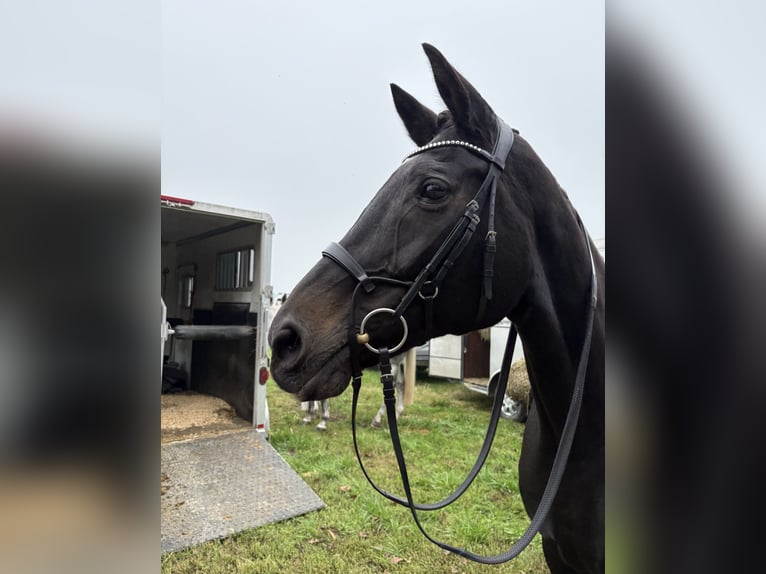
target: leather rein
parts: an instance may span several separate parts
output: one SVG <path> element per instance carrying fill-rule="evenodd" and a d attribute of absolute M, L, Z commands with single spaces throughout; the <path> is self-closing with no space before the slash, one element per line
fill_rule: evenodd
<path fill-rule="evenodd" d="M 490 167 L 481 186 L 450 233 L 413 282 L 380 276 L 369 276 L 352 255 L 338 243 L 332 243 L 322 253 L 349 273 L 357 282 L 352 298 L 348 324 L 348 334 L 352 379 L 352 433 L 355 452 L 363 473 L 373 488 L 388 500 L 409 508 L 418 528 L 428 540 L 443 549 L 480 563 L 497 564 L 511 560 L 523 551 L 541 528 L 558 490 L 573 442 L 581 405 L 597 297 L 596 272 L 590 245 L 579 217 L 578 222 L 585 236 L 591 262 L 591 285 L 590 300 L 583 345 L 579 359 L 571 402 L 549 478 L 540 503 L 526 531 L 508 550 L 498 555 L 484 556 L 434 539 L 423 529 L 416 511 L 431 511 L 443 508 L 455 501 L 465 492 L 483 467 L 492 445 L 499 420 L 517 336 L 516 326 L 512 324 L 505 350 L 487 431 L 477 459 L 467 477 L 452 494 L 435 503 L 419 504 L 413 500 L 404 456 L 400 441 L 397 423 L 394 377 L 391 371 L 390 356 L 402 348 L 408 337 L 408 326 L 403 314 L 418 296 L 425 306 L 426 335 L 430 338 L 432 322 L 432 304 L 447 273 L 471 239 L 479 223 L 483 205 L 488 202 L 488 232 L 485 238 L 485 247 L 482 291 L 479 304 L 478 319 L 483 316 L 486 304 L 492 297 L 492 284 L 496 246 L 494 222 L 497 181 L 502 173 L 514 141 L 514 131 L 498 118 L 499 133 L 492 153 L 461 140 L 445 140 L 430 143 L 411 152 L 404 160 L 439 147 L 461 147 L 487 161 Z M 405 498 L 398 497 L 378 487 L 367 472 L 358 449 L 356 426 L 357 407 L 362 378 L 360 354 L 362 345 L 379 356 L 382 388 L 391 438 L 401 477 Z M 357 332 L 356 309 L 361 290 L 370 294 L 380 284 L 407 289 L 396 309 L 382 307 L 371 311 L 362 319 Z M 372 346 L 369 333 L 365 331 L 368 321 L 377 314 L 391 314 L 391 320 L 400 322 L 403 334 L 400 342 L 391 348 Z"/>

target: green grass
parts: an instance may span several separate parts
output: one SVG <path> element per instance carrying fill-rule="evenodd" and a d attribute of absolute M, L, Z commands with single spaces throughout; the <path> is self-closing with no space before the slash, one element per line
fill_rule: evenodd
<path fill-rule="evenodd" d="M 316 431 L 313 424 L 303 426 L 297 401 L 270 381 L 268 389 L 271 420 L 270 442 L 325 502 L 325 509 L 161 557 L 163 574 L 283 573 L 452 573 L 485 572 L 490 568 L 447 553 L 426 540 L 417 529 L 408 510 L 384 499 L 368 485 L 354 457 L 350 426 L 351 390 L 331 401 L 331 418 L 326 433 Z M 454 383 L 418 380 L 414 404 L 406 409 L 399 422 L 414 497 L 420 502 L 431 502 L 443 498 L 460 484 L 474 462 L 484 435 L 489 416 L 489 400 Z M 506 550 L 521 534 L 529 523 L 518 492 L 518 463 L 523 426 L 502 419 L 488 463 L 467 493 L 447 509 L 420 514 L 422 524 L 434 538 L 480 553 L 493 554 Z M 359 408 L 359 443 L 368 472 L 381 487 L 403 497 L 388 429 L 373 430 L 368 425 L 381 403 L 380 387 L 374 372 L 365 373 Z M 493 572 L 538 574 L 547 572 L 538 536 L 522 555 L 510 563 L 492 568 Z"/>

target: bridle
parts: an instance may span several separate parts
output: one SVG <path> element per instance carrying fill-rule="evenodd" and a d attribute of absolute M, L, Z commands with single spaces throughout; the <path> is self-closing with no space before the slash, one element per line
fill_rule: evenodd
<path fill-rule="evenodd" d="M 470 241 L 479 223 L 483 206 L 488 203 L 488 232 L 485 238 L 482 290 L 477 319 L 483 318 L 487 302 L 493 297 L 494 256 L 496 251 L 495 208 L 497 182 L 504 169 L 514 141 L 514 130 L 498 118 L 498 134 L 492 153 L 465 141 L 455 140 L 436 141 L 418 148 L 405 157 L 404 161 L 416 155 L 444 147 L 460 147 L 489 162 L 487 174 L 479 189 L 447 237 L 412 282 L 382 276 L 370 276 L 348 251 L 338 243 L 331 243 L 321 254 L 339 265 L 357 281 L 352 297 L 348 326 L 348 337 L 352 378 L 352 432 L 355 452 L 363 473 L 373 488 L 385 498 L 410 509 L 416 525 L 427 539 L 441 548 L 480 563 L 497 564 L 513 559 L 530 543 L 544 522 L 563 476 L 576 429 L 581 403 L 597 298 L 596 273 L 590 243 L 578 216 L 578 222 L 585 237 L 591 261 L 591 293 L 584 340 L 579 360 L 572 398 L 549 479 L 539 505 L 527 529 L 518 541 L 507 551 L 493 556 L 484 556 L 435 540 L 425 531 L 418 518 L 417 511 L 430 511 L 443 508 L 458 499 L 468 488 L 480 471 L 490 451 L 499 419 L 517 336 L 516 326 L 512 324 L 505 350 L 487 432 L 477 459 L 465 480 L 451 495 L 436 503 L 420 504 L 414 503 L 398 431 L 395 403 L 394 377 L 391 372 L 390 355 L 402 349 L 408 337 L 408 326 L 403 314 L 418 297 L 425 306 L 426 335 L 431 336 L 433 300 L 439 295 L 439 288 L 447 274 Z M 402 499 L 378 487 L 369 476 L 359 453 L 356 430 L 356 414 L 362 375 L 360 352 L 362 345 L 379 356 L 381 378 L 389 428 L 406 498 Z M 372 293 L 378 284 L 407 289 L 396 309 L 381 307 L 366 313 L 357 330 L 355 313 L 360 292 Z M 391 315 L 391 320 L 401 322 L 403 336 L 393 348 L 372 346 L 369 333 L 365 331 L 369 319 L 381 313 Z"/>
<path fill-rule="evenodd" d="M 474 198 L 467 204 L 463 214 L 431 259 L 420 272 L 414 281 L 409 282 L 380 277 L 370 278 L 354 258 L 339 243 L 332 243 L 321 254 L 334 261 L 354 277 L 366 293 L 373 292 L 376 283 L 386 283 L 408 289 L 396 309 L 377 309 L 374 314 L 391 312 L 393 320 L 401 319 L 406 334 L 400 343 L 389 351 L 394 352 L 398 351 L 406 340 L 407 328 L 402 315 L 417 297 L 423 300 L 425 307 L 426 335 L 430 336 L 432 324 L 432 308 L 434 299 L 438 296 L 440 286 L 446 275 L 471 239 L 480 221 L 479 215 L 485 203 L 489 201 L 488 230 L 485 240 L 483 287 L 479 305 L 478 318 L 483 316 L 486 302 L 492 299 L 492 280 L 494 273 L 494 258 L 496 250 L 496 232 L 494 226 L 497 181 L 502 173 L 514 140 L 514 130 L 498 118 L 498 136 L 492 154 L 470 143 L 458 140 L 447 140 L 432 142 L 413 151 L 405 157 L 404 161 L 416 155 L 444 147 L 460 147 L 489 162 L 488 172 Z M 368 341 L 363 341 L 370 350 L 375 351 Z"/>

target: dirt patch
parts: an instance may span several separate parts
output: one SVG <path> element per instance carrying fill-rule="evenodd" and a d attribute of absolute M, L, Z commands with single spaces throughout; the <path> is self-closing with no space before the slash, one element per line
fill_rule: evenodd
<path fill-rule="evenodd" d="M 216 436 L 227 432 L 249 428 L 252 424 L 238 417 L 233 408 L 220 398 L 188 391 L 187 392 L 161 395 L 161 443 L 165 443 L 195 438 Z"/>

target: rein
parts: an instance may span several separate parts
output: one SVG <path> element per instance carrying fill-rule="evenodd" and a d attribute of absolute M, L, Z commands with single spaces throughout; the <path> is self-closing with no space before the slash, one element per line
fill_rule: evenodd
<path fill-rule="evenodd" d="M 322 253 L 349 273 L 357 282 L 352 297 L 348 331 L 353 393 L 352 410 L 352 432 L 355 452 L 363 473 L 373 488 L 388 500 L 409 508 L 417 526 L 427 539 L 441 548 L 480 563 L 497 564 L 511 560 L 523 551 L 541 528 L 558 490 L 573 442 L 581 405 L 597 297 L 596 272 L 590 245 L 579 217 L 578 222 L 585 236 L 591 262 L 591 280 L 590 301 L 583 345 L 579 359 L 572 398 L 548 482 L 539 505 L 528 527 L 519 540 L 503 553 L 491 556 L 482 556 L 434 539 L 425 531 L 418 518 L 417 511 L 430 511 L 443 508 L 458 499 L 468 488 L 482 468 L 492 446 L 506 389 L 517 333 L 516 326 L 512 324 L 505 350 L 488 428 L 477 460 L 463 483 L 450 495 L 436 503 L 418 504 L 413 499 L 398 430 L 395 403 L 394 377 L 391 372 L 390 355 L 402 349 L 408 337 L 408 326 L 403 314 L 418 296 L 425 304 L 426 335 L 430 337 L 432 322 L 432 304 L 446 275 L 471 239 L 480 221 L 479 215 L 485 202 L 489 200 L 488 231 L 485 241 L 483 281 L 477 320 L 483 317 L 487 301 L 492 300 L 492 285 L 496 247 L 494 220 L 497 181 L 502 173 L 514 140 L 514 131 L 498 118 L 499 133 L 492 154 L 467 142 L 455 140 L 433 142 L 417 149 L 403 159 L 440 147 L 461 147 L 489 162 L 488 172 L 475 196 L 466 206 L 465 211 L 431 259 L 412 282 L 378 276 L 370 277 L 349 252 L 338 243 L 332 243 Z M 360 354 L 362 345 L 379 356 L 381 381 L 389 428 L 405 495 L 404 499 L 387 492 L 376 485 L 367 472 L 358 449 L 356 426 L 357 407 L 362 377 Z M 360 292 L 372 293 L 378 284 L 407 289 L 396 309 L 382 307 L 371 311 L 363 318 L 357 333 L 355 312 Z M 401 322 L 403 336 L 394 347 L 373 347 L 365 328 L 372 317 L 381 313 L 391 315 L 391 320 Z"/>

